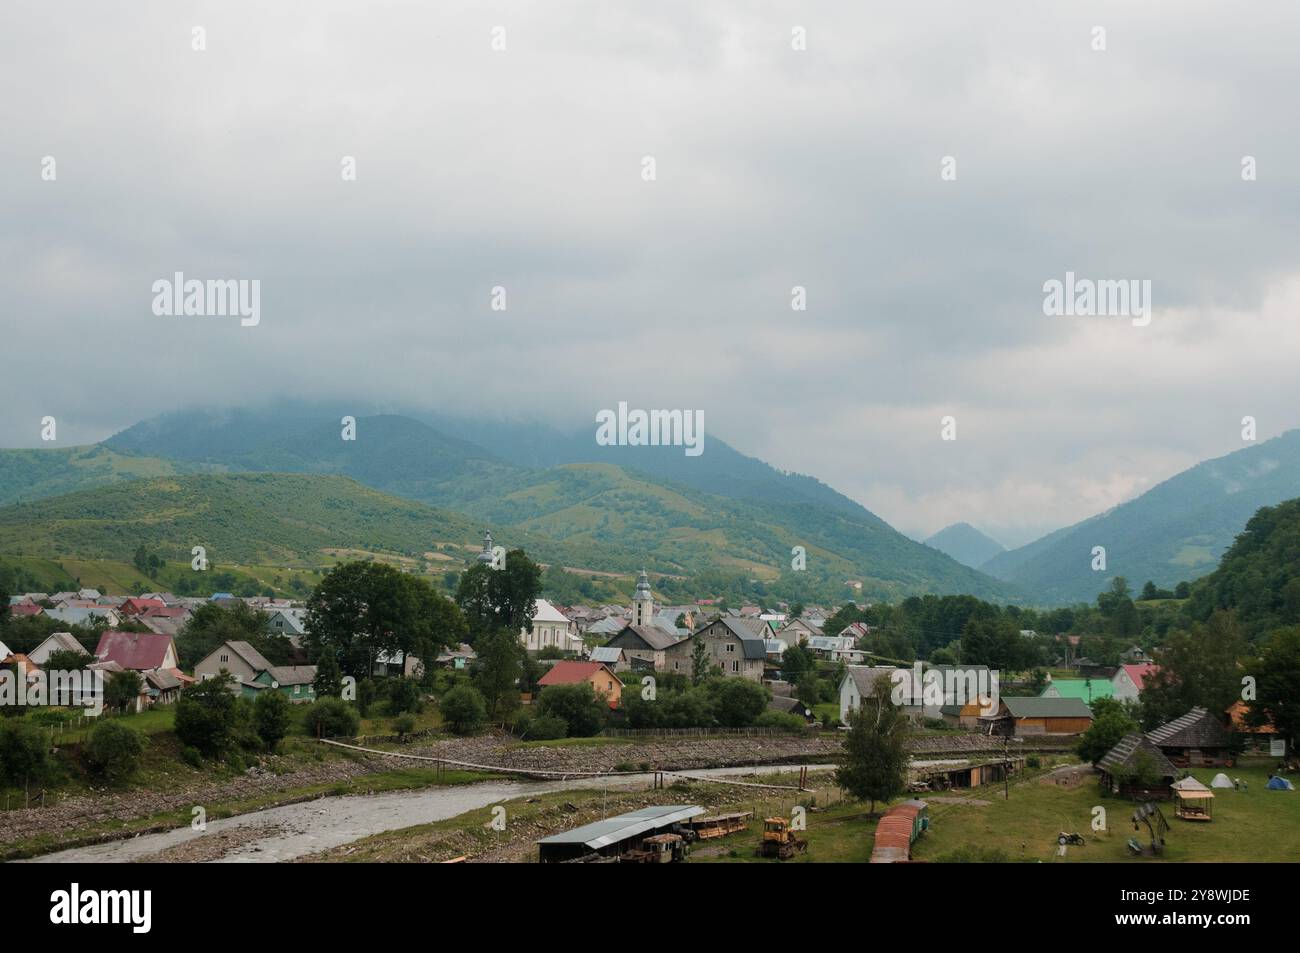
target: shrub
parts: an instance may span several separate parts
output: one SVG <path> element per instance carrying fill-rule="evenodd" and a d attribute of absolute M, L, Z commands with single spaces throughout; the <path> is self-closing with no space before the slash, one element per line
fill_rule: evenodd
<path fill-rule="evenodd" d="M 758 716 L 754 721 L 754 727 L 775 728 L 793 732 L 800 732 L 804 730 L 806 725 L 805 719 L 796 714 L 774 710 L 767 710 Z"/>
<path fill-rule="evenodd" d="M 188 745 L 182 747 L 180 753 L 181 760 L 188 765 L 197 769 L 202 767 L 202 753 L 197 749 Z"/>
<path fill-rule="evenodd" d="M 1029 755 L 1026 760 L 1027 767 L 1031 769 L 1036 769 L 1041 767 L 1041 759 L 1036 755 Z"/>
<path fill-rule="evenodd" d="M 145 746 L 144 739 L 140 732 L 112 720 L 104 720 L 95 726 L 83 748 L 85 757 L 92 770 L 116 784 L 122 783 L 134 776 L 138 769 Z"/>
<path fill-rule="evenodd" d="M 143 683 L 142 678 L 138 672 L 128 670 L 113 673 L 107 679 L 103 688 L 105 705 L 112 709 L 125 709 L 133 706 L 142 689 Z"/>
<path fill-rule="evenodd" d="M 487 716 L 486 703 L 483 696 L 477 689 L 467 685 L 460 685 L 451 689 L 442 697 L 439 706 L 445 722 L 452 731 L 458 734 L 469 734 L 481 727 Z"/>
<path fill-rule="evenodd" d="M 394 718 L 393 723 L 394 730 L 400 739 L 411 733 L 416 728 L 416 720 L 413 714 L 407 713 L 403 713 Z"/>
<path fill-rule="evenodd" d="M 183 691 L 175 709 L 174 730 L 182 744 L 194 747 L 207 756 L 221 756 L 234 744 L 238 729 L 237 698 L 232 692 L 233 678 L 226 672 L 191 686 Z"/>
<path fill-rule="evenodd" d="M 568 726 L 564 719 L 556 715 L 540 714 L 527 720 L 524 730 L 524 737 L 529 740 L 552 740 L 564 738 L 568 735 Z"/>
<path fill-rule="evenodd" d="M 307 711 L 306 722 L 309 733 L 323 737 L 355 737 L 359 732 L 361 716 L 355 707 L 336 697 L 325 697 L 314 702 Z"/>
<path fill-rule="evenodd" d="M 539 696 L 537 705 L 538 717 L 559 718 L 566 726 L 566 734 L 572 737 L 587 737 L 599 733 L 605 725 L 609 710 L 608 705 L 595 691 L 589 681 L 573 684 L 554 685 L 545 688 Z"/>
<path fill-rule="evenodd" d="M 44 730 L 15 719 L 8 719 L 0 723 L 0 782 L 17 787 L 24 787 L 30 782 L 42 782 L 53 775 L 54 765 L 50 756 L 47 736 Z"/>
<path fill-rule="evenodd" d="M 269 750 L 274 751 L 278 744 L 288 733 L 291 723 L 291 704 L 286 696 L 277 689 L 270 689 L 260 692 L 254 703 L 253 717 L 256 733 Z"/>
<path fill-rule="evenodd" d="M 388 690 L 390 712 L 395 715 L 403 713 L 419 713 L 423 708 L 423 696 L 419 685 L 416 681 L 404 678 L 390 679 Z"/>

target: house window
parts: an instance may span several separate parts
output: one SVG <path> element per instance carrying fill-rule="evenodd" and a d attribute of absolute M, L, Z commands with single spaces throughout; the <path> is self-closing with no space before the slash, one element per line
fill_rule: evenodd
<path fill-rule="evenodd" d="M 294 685 L 294 694 L 298 696 L 301 692 L 301 685 Z"/>
<path fill-rule="evenodd" d="M 740 667 L 739 662 L 740 661 L 732 660 L 732 672 L 739 672 Z"/>
<path fill-rule="evenodd" d="M 224 663 L 225 662 L 229 662 L 229 655 L 221 655 L 219 661 Z"/>
<path fill-rule="evenodd" d="M 735 647 L 735 643 L 726 643 L 726 651 L 729 653 L 734 652 Z"/>

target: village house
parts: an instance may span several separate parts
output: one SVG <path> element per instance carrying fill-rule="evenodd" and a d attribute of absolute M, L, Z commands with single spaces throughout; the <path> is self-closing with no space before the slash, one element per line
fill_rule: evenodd
<path fill-rule="evenodd" d="M 1202 707 L 1194 707 L 1188 713 L 1149 732 L 1148 737 L 1176 767 L 1231 766 L 1233 762 L 1233 750 L 1231 733 L 1226 726 L 1226 717 L 1211 713 Z"/>
<path fill-rule="evenodd" d="M 1111 696 L 1119 701 L 1138 701 L 1145 684 L 1145 680 L 1153 673 L 1158 670 L 1158 666 L 1148 663 L 1142 664 L 1126 664 L 1121 666 L 1115 672 L 1110 681 L 1112 688 Z"/>
<path fill-rule="evenodd" d="M 868 666 L 848 665 L 839 686 L 840 704 L 840 722 L 848 725 L 850 713 L 860 707 L 863 698 L 872 697 L 882 679 L 886 687 L 892 689 L 892 677 L 897 668 L 890 666 Z"/>
<path fill-rule="evenodd" d="M 812 723 L 816 719 L 812 709 L 794 697 L 774 695 L 767 705 L 768 710 L 774 711 L 785 714 L 792 714 L 798 716 L 808 723 Z"/>
<path fill-rule="evenodd" d="M 101 634 L 95 655 L 100 662 L 114 661 L 124 669 L 143 673 L 152 670 L 178 670 L 178 657 L 174 641 L 171 637 L 150 632 L 143 633 L 106 630 Z"/>
<path fill-rule="evenodd" d="M 44 616 L 69 627 L 76 626 L 92 627 L 97 621 L 107 626 L 111 629 L 121 624 L 122 620 L 116 609 L 101 606 L 80 607 L 73 607 L 45 609 Z"/>
<path fill-rule="evenodd" d="M 51 654 L 58 652 L 73 652 L 90 658 L 90 654 L 77 639 L 67 632 L 55 632 L 48 637 L 29 654 L 29 658 L 37 664 L 43 667 L 48 663 Z"/>
<path fill-rule="evenodd" d="M 252 698 L 263 690 L 278 689 L 293 702 L 309 702 L 315 699 L 314 682 L 317 672 L 316 666 L 275 666 L 247 641 L 232 640 L 224 643 L 195 665 L 195 675 L 201 682 L 216 677 L 224 672 L 233 676 L 241 694 Z"/>
<path fill-rule="evenodd" d="M 693 675 L 695 645 L 703 644 L 707 661 L 712 666 L 716 666 L 726 677 L 741 677 L 757 682 L 762 680 L 766 658 L 766 635 L 769 630 L 766 624 L 756 618 L 724 617 L 707 624 L 692 635 L 675 643 L 664 650 L 664 670 L 689 675 Z"/>
<path fill-rule="evenodd" d="M 625 625 L 617 634 L 606 643 L 606 648 L 618 648 L 622 650 L 631 668 L 635 670 L 665 670 L 667 650 L 682 640 L 654 626 L 643 626 Z"/>
<path fill-rule="evenodd" d="M 275 611 L 268 617 L 266 628 L 269 634 L 281 635 L 287 637 L 294 646 L 301 645 L 301 639 L 306 633 L 305 619 L 307 610 L 299 608 L 282 608 Z"/>
<path fill-rule="evenodd" d="M 1230 720 L 1231 730 L 1242 742 L 1243 748 L 1250 748 L 1256 751 L 1265 751 L 1275 757 L 1284 757 L 1286 753 L 1286 741 L 1279 734 L 1270 716 L 1263 724 L 1255 725 L 1250 723 L 1249 714 L 1249 707 L 1245 701 L 1237 700 L 1226 712 Z"/>
<path fill-rule="evenodd" d="M 780 626 L 776 631 L 776 637 L 782 641 L 788 646 L 798 645 L 814 637 L 819 637 L 824 634 L 820 629 L 813 626 L 803 619 L 794 619 Z"/>
<path fill-rule="evenodd" d="M 997 715 L 981 717 L 981 722 L 988 727 L 991 734 L 1018 736 L 1043 735 L 1070 735 L 1082 733 L 1090 727 L 1092 720 L 1091 710 L 1081 699 L 1038 697 L 1002 697 Z"/>
<path fill-rule="evenodd" d="M 558 685 L 589 683 L 598 696 L 604 697 L 610 708 L 617 708 L 621 702 L 622 682 L 610 667 L 602 663 L 590 661 L 560 660 L 537 682 L 540 688 Z"/>
<path fill-rule="evenodd" d="M 1070 698 L 1079 698 L 1089 705 L 1100 699 L 1113 697 L 1115 682 L 1103 679 L 1051 679 L 1040 694 L 1041 697 Z"/>
<path fill-rule="evenodd" d="M 435 659 L 435 664 L 441 667 L 456 670 L 464 670 L 478 657 L 470 645 L 466 643 L 459 643 L 457 647 L 443 649 Z"/>
<path fill-rule="evenodd" d="M 1103 790 L 1118 795 L 1143 799 L 1168 799 L 1171 795 L 1170 787 L 1178 776 L 1178 770 L 1148 736 L 1138 732 L 1127 735 L 1098 762 L 1097 766 L 1101 774 L 1101 786 Z"/>
<path fill-rule="evenodd" d="M 605 645 L 593 648 L 589 657 L 591 661 L 607 665 L 616 672 L 628 671 L 631 666 L 625 651 L 621 647 Z"/>

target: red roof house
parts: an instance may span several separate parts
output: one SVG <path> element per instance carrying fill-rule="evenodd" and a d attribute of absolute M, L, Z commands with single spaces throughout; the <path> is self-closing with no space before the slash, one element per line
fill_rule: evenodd
<path fill-rule="evenodd" d="M 23 617 L 40 615 L 43 611 L 43 607 L 37 604 L 31 603 L 18 603 L 9 605 L 9 612 L 12 617 Z"/>
<path fill-rule="evenodd" d="M 1140 693 L 1144 688 L 1146 679 L 1160 667 L 1151 663 L 1122 665 L 1112 678 L 1113 692 L 1113 697 L 1119 700 L 1137 700 Z"/>
<path fill-rule="evenodd" d="M 586 661 L 563 660 L 556 663 L 537 683 L 543 688 L 554 685 L 589 683 L 598 695 L 604 695 L 611 708 L 617 708 L 621 698 L 622 683 L 613 670 L 603 663 Z"/>
<path fill-rule="evenodd" d="M 120 612 L 125 615 L 134 615 L 142 613 L 151 608 L 165 608 L 165 603 L 160 599 L 154 599 L 139 597 L 130 597 L 123 601 L 119 608 Z"/>
<path fill-rule="evenodd" d="M 170 636 L 149 632 L 140 633 L 106 630 L 102 634 L 95 653 L 98 660 L 115 662 L 123 668 L 141 672 L 159 669 L 174 669 L 178 667 L 178 658 L 174 642 Z"/>

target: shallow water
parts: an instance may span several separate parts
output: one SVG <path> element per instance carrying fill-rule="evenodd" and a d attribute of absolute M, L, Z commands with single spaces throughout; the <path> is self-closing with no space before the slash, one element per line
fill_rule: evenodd
<path fill-rule="evenodd" d="M 185 826 L 174 830 L 51 853 L 28 861 L 38 863 L 85 862 L 130 862 L 202 836 L 230 830 L 265 828 L 267 834 L 231 849 L 219 862 L 265 862 L 286 861 L 329 849 L 379 833 L 444 820 L 511 799 L 568 789 L 640 790 L 652 786 L 654 774 L 649 773 L 602 778 L 585 778 L 557 781 L 504 780 L 418 790 L 322 798 L 209 821 L 205 832 Z M 796 771 L 799 766 L 769 765 L 693 770 L 686 773 L 700 778 Z M 830 765 L 812 765 L 810 771 L 832 770 Z M 491 819 L 485 809 L 484 824 Z"/>

